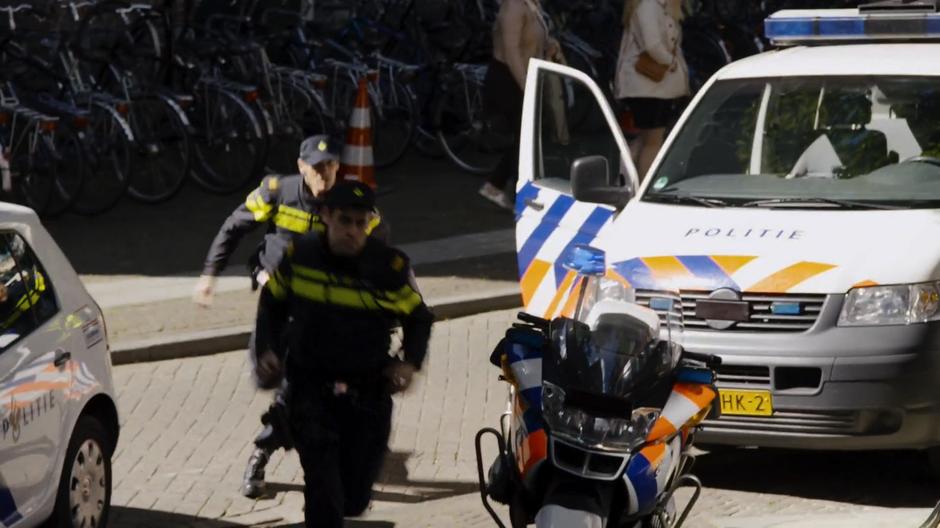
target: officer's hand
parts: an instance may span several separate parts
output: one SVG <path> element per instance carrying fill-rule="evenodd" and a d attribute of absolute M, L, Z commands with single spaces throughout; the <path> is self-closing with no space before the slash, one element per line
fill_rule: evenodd
<path fill-rule="evenodd" d="M 207 308 L 212 304 L 216 279 L 215 277 L 207 275 L 201 275 L 197 283 L 193 295 L 193 302 L 200 306 Z"/>
<path fill-rule="evenodd" d="M 259 388 L 264 389 L 271 389 L 279 386 L 282 377 L 281 364 L 279 359 L 270 349 L 266 349 L 258 359 L 255 372 L 257 379 Z"/>
<path fill-rule="evenodd" d="M 390 382 L 391 390 L 393 393 L 404 392 L 410 387 L 416 368 L 410 363 L 403 361 L 395 361 L 385 369 L 384 374 Z"/>

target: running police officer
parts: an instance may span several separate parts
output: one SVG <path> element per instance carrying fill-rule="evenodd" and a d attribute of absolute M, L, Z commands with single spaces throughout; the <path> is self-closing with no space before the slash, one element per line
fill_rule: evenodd
<path fill-rule="evenodd" d="M 324 134 L 308 138 L 301 144 L 298 162 L 299 175 L 290 176 L 268 176 L 227 219 L 214 239 L 206 260 L 203 273 L 196 287 L 193 301 L 204 306 L 211 304 L 216 278 L 223 271 L 242 238 L 250 231 L 261 225 L 266 225 L 267 233 L 249 265 L 253 286 L 264 283 L 282 251 L 293 238 L 311 231 L 321 231 L 325 228 L 318 218 L 322 195 L 334 185 L 339 166 L 338 157 L 329 137 Z M 258 497 L 264 492 L 264 470 L 271 455 L 277 448 L 291 448 L 286 425 L 283 401 L 279 391 L 272 405 L 261 417 L 264 428 L 255 440 L 256 448 L 250 457 L 241 492 L 248 497 Z M 261 388 L 277 388 L 281 380 L 276 376 L 266 380 L 255 379 Z M 252 361 L 257 360 L 254 334 L 249 344 Z M 382 226 L 376 233 L 388 231 Z M 370 228 L 379 224 L 376 218 Z M 259 302 L 259 315 L 264 304 Z M 261 296 L 267 295 L 262 289 Z"/>
<path fill-rule="evenodd" d="M 359 182 L 342 182 L 327 193 L 321 214 L 326 233 L 313 232 L 295 240 L 266 285 L 271 295 L 263 297 L 265 318 L 258 318 L 259 376 L 263 377 L 283 365 L 287 380 L 287 402 L 291 433 L 304 470 L 306 527 L 342 527 L 344 516 L 358 516 L 369 506 L 372 486 L 382 466 L 391 427 L 392 403 L 390 394 L 407 388 L 426 355 L 433 316 L 412 283 L 409 261 L 403 253 L 368 235 L 367 228 L 374 215 L 375 195 L 369 187 Z M 390 327 L 398 321 L 403 329 L 403 359 L 390 356 Z M 268 344 L 282 342 L 285 347 Z"/>

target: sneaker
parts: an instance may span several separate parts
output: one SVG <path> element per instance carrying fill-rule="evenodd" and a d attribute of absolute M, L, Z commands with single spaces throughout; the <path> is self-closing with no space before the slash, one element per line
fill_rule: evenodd
<path fill-rule="evenodd" d="M 508 198 L 505 193 L 488 182 L 487 182 L 478 191 L 480 195 L 501 208 L 509 210 L 513 210 L 514 206 Z"/>

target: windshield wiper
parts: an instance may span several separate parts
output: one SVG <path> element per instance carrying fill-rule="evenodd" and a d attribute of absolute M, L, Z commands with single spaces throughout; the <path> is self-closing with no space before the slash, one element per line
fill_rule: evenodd
<path fill-rule="evenodd" d="M 675 192 L 669 193 L 660 192 L 647 194 L 645 198 L 679 204 L 689 204 L 689 203 L 701 205 L 708 207 L 725 207 L 729 205 L 726 201 L 716 198 L 710 198 L 684 193 Z"/>
<path fill-rule="evenodd" d="M 828 205 L 846 209 L 876 209 L 891 210 L 902 209 L 902 207 L 884 204 L 819 197 L 792 197 L 790 198 L 780 198 L 756 200 L 743 203 L 739 207 L 767 207 L 808 204 Z"/>

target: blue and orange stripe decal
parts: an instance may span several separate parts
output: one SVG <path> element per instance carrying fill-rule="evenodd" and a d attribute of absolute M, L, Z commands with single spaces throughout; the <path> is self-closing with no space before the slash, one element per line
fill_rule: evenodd
<path fill-rule="evenodd" d="M 749 256 L 715 256 L 689 255 L 687 256 L 668 256 L 636 258 L 613 264 L 613 272 L 621 277 L 634 288 L 654 290 L 661 289 L 682 289 L 713 290 L 724 288 L 759 293 L 785 293 L 802 283 L 820 274 L 835 268 L 835 265 L 816 262 L 800 262 L 773 273 L 750 286 L 742 287 L 730 276 L 757 257 Z"/>
<path fill-rule="evenodd" d="M 560 195 L 552 205 L 542 219 L 540 223 L 519 250 L 518 258 L 519 266 L 519 277 L 524 276 L 530 265 L 553 232 L 557 228 L 560 221 L 575 203 L 574 199 L 564 195 Z"/>

